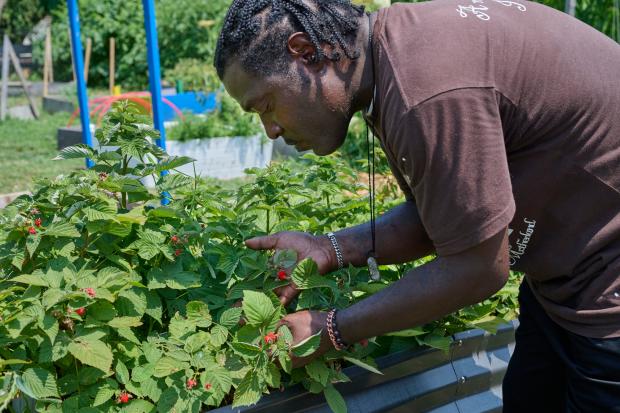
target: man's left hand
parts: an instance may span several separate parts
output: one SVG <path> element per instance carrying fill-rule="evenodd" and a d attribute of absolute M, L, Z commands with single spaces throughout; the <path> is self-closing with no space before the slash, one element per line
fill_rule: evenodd
<path fill-rule="evenodd" d="M 293 338 L 293 345 L 296 345 L 309 337 L 316 334 L 322 330 L 320 347 L 314 353 L 309 356 L 301 358 L 292 356 L 292 364 L 293 368 L 301 367 L 324 354 L 328 351 L 333 348 L 327 332 L 326 322 L 327 318 L 327 313 L 323 312 L 303 310 L 299 312 L 290 314 L 286 316 L 280 321 L 280 325 L 286 325 L 291 331 Z"/>

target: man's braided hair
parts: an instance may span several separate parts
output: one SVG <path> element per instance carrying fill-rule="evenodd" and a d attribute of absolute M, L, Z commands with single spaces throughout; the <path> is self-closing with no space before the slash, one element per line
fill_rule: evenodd
<path fill-rule="evenodd" d="M 285 72 L 287 67 L 286 47 L 289 36 L 295 32 L 306 32 L 318 52 L 312 57 L 312 62 L 319 62 L 325 59 L 336 61 L 340 59 L 342 54 L 351 59 L 356 59 L 360 52 L 350 47 L 359 26 L 358 18 L 364 15 L 364 6 L 354 5 L 348 0 L 234 0 L 228 11 L 218 40 L 214 62 L 219 77 L 223 79 L 225 67 L 230 63 L 232 58 L 238 58 L 243 68 L 253 74 L 268 75 Z M 325 43 L 332 46 L 334 51 L 327 55 L 322 47 Z"/>

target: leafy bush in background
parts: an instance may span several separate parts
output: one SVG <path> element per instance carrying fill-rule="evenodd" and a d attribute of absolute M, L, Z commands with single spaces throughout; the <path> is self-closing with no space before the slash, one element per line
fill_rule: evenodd
<path fill-rule="evenodd" d="M 128 89 L 144 89 L 148 84 L 148 67 L 146 57 L 146 44 L 141 1 L 132 1 L 130 7 L 125 0 L 82 0 L 79 2 L 82 40 L 84 45 L 86 38 L 91 37 L 93 42 L 89 78 L 89 85 L 106 87 L 108 83 L 109 39 L 113 36 L 116 40 L 116 82 Z M 156 0 L 156 6 L 161 65 L 165 77 L 166 70 L 173 69 L 181 59 L 191 58 L 211 63 L 221 23 L 229 3 L 225 1 L 193 0 Z M 53 27 L 52 31 L 55 77 L 59 80 L 70 80 L 72 76 L 66 5 L 62 2 L 53 12 Z M 43 43 L 36 44 L 35 59 L 39 62 L 43 62 Z"/>
<path fill-rule="evenodd" d="M 218 93 L 219 107 L 204 116 L 186 115 L 184 120 L 179 119 L 179 124 L 171 128 L 167 134 L 168 139 L 183 141 L 194 139 L 221 137 L 253 136 L 264 131 L 263 127 L 256 115 L 252 113 L 247 113 L 243 111 L 238 103 L 223 90 Z"/>

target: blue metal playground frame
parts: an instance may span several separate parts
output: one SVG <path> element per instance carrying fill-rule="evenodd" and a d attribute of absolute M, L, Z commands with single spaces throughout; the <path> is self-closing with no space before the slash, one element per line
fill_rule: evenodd
<path fill-rule="evenodd" d="M 155 144 L 166 150 L 166 140 L 162 110 L 161 72 L 154 0 L 142 0 L 144 15 L 144 21 L 146 33 L 147 53 L 149 72 L 150 94 L 151 92 L 154 126 L 160 133 L 160 137 Z M 80 35 L 79 8 L 76 0 L 66 0 L 69 19 L 76 80 L 82 130 L 82 142 L 91 147 L 93 146 L 90 124 L 87 90 L 84 74 L 84 65 L 82 45 Z M 92 160 L 87 160 L 86 164 L 90 169 L 93 165 Z"/>

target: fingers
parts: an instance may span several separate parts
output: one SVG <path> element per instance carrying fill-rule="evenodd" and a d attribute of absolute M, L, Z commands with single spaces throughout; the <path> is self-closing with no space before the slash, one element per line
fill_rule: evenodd
<path fill-rule="evenodd" d="M 291 284 L 281 287 L 280 286 L 280 290 L 277 294 L 279 297 L 279 299 L 283 306 L 287 306 L 299 293 L 299 290 L 295 288 L 292 284 Z"/>
<path fill-rule="evenodd" d="M 257 250 L 266 250 L 275 249 L 278 239 L 276 235 L 270 235 L 268 236 L 264 236 L 252 238 L 245 241 L 245 245 L 249 248 Z"/>

